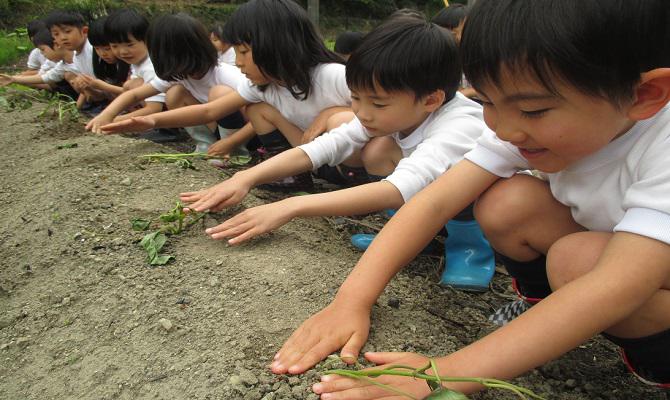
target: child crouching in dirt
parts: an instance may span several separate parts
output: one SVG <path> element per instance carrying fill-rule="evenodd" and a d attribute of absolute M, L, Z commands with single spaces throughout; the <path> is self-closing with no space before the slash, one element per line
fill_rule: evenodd
<path fill-rule="evenodd" d="M 556 358 L 601 332 L 620 347 L 628 368 L 646 383 L 670 388 L 670 164 L 670 24 L 670 11 L 665 0 L 651 0 L 642 2 L 585 0 L 478 0 L 466 24 L 461 47 L 464 71 L 484 100 L 484 117 L 489 128 L 471 153 L 415 197 L 392 218 L 341 287 L 334 302 L 303 325 L 280 350 L 278 359 L 296 373 L 343 345 L 342 354 L 354 359 L 368 335 L 369 310 L 388 281 L 421 250 L 445 221 L 480 195 L 474 211 L 493 247 L 505 257 L 505 264 L 523 295 L 529 289 L 543 299 L 508 324 L 463 349 L 436 360 L 440 375 L 487 377 L 509 379 Z M 325 375 L 312 389 L 325 400 L 389 398 L 384 390 L 361 381 Z M 427 357 L 411 353 L 367 353 L 366 358 L 378 364 L 424 365 Z M 420 398 L 431 392 L 426 384 L 415 379 L 375 378 Z M 515 172 L 531 168 L 547 172 L 548 182 Z M 473 384 L 460 384 L 453 387 L 469 392 L 481 389 Z M 632 27 L 636 29 L 609 29 L 613 27 Z"/>
<path fill-rule="evenodd" d="M 290 198 L 250 209 L 207 231 L 214 240 L 228 238 L 230 244 L 238 244 L 279 227 L 298 216 L 350 215 L 397 208 L 459 160 L 473 147 L 484 126 L 479 105 L 457 93 L 461 73 L 456 43 L 449 33 L 430 23 L 409 16 L 390 20 L 368 34 L 358 49 L 353 52 L 347 64 L 346 79 L 352 94 L 352 107 L 356 116 L 352 121 L 332 130 L 311 142 L 284 152 L 252 168 L 235 174 L 231 179 L 204 190 L 182 194 L 181 199 L 197 211 L 222 209 L 239 203 L 253 187 L 302 172 L 336 167 L 345 161 L 362 163 L 374 182 L 338 191 Z M 450 258 L 449 272 L 470 284 L 482 275 L 485 282 L 480 285 L 486 288 L 494 270 L 493 253 L 480 233 L 479 240 L 472 239 L 469 248 L 489 250 L 490 257 L 479 264 L 470 263 L 467 268 L 458 269 L 457 257 Z M 464 260 L 466 250 L 461 248 L 461 252 Z"/>

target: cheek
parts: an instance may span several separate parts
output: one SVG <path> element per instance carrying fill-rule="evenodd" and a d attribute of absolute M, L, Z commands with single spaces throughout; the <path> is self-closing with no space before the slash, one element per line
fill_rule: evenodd
<path fill-rule="evenodd" d="M 483 117 L 484 121 L 488 128 L 495 132 L 496 128 L 497 118 L 496 112 L 488 107 L 484 107 Z"/>

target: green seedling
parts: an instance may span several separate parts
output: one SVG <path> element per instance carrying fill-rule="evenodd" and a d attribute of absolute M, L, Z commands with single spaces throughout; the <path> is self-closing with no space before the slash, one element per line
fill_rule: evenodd
<path fill-rule="evenodd" d="M 324 374 L 334 374 L 367 382 L 395 394 L 400 395 L 413 400 L 420 400 L 413 395 L 392 386 L 378 382 L 374 378 L 385 375 L 402 376 L 413 379 L 421 379 L 425 380 L 432 391 L 430 395 L 424 399 L 439 400 L 467 400 L 468 398 L 465 394 L 445 387 L 443 384 L 447 382 L 467 382 L 476 383 L 491 389 L 499 389 L 511 391 L 521 399 L 526 399 L 545 400 L 544 398 L 525 388 L 500 380 L 484 378 L 453 377 L 447 376 L 440 376 L 434 359 L 430 359 L 427 365 L 421 368 L 417 368 L 401 365 L 393 365 L 383 369 L 356 370 L 340 369 L 329 370 L 324 372 Z M 431 376 L 425 372 L 430 369 L 433 373 Z"/>
<path fill-rule="evenodd" d="M 142 155 L 140 158 L 147 159 L 153 161 L 157 161 L 170 163 L 174 163 L 184 169 L 194 169 L 193 160 L 207 160 L 211 159 L 226 160 L 230 165 L 241 166 L 246 165 L 253 159 L 247 155 L 236 155 L 228 157 L 218 156 L 214 156 L 199 152 L 195 152 L 193 153 L 159 153 Z"/>
<path fill-rule="evenodd" d="M 165 234 L 159 231 L 154 231 L 144 236 L 140 243 L 140 244 L 146 251 L 148 255 L 147 260 L 150 265 L 166 265 L 175 256 L 160 254 L 160 252 L 167 240 L 167 238 Z"/>
<path fill-rule="evenodd" d="M 49 116 L 55 117 L 59 124 L 63 123 L 66 119 L 73 122 L 78 120 L 79 114 L 75 101 L 68 97 L 59 93 L 52 93 L 44 91 L 41 92 L 34 89 L 26 88 L 19 89 L 13 87 L 9 88 L 3 88 L 0 92 L 0 106 L 7 111 L 24 110 L 31 108 L 34 103 L 42 103 L 47 105 L 38 115 L 39 118 L 44 118 Z"/>
<path fill-rule="evenodd" d="M 138 231 L 147 231 L 154 222 L 157 224 L 157 230 L 150 232 L 144 236 L 140 243 L 147 253 L 147 260 L 150 265 L 165 265 L 175 256 L 160 254 L 160 252 L 167 240 L 167 236 L 179 234 L 192 225 L 203 219 L 206 213 L 200 213 L 193 210 L 186 212 L 183 204 L 177 200 L 175 207 L 169 211 L 163 214 L 155 221 L 139 218 L 135 218 L 130 221 L 133 230 Z"/>

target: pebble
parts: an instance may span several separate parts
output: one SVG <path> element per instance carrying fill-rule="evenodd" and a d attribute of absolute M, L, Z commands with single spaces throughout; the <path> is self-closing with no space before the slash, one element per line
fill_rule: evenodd
<path fill-rule="evenodd" d="M 22 349 L 26 348 L 31 342 L 31 341 L 29 338 L 25 337 L 19 337 L 18 339 L 17 337 L 16 344 L 17 346 Z"/>
<path fill-rule="evenodd" d="M 393 308 L 398 309 L 400 305 L 400 299 L 399 299 L 395 297 L 392 297 L 388 299 L 387 304 L 388 306 Z"/>
<path fill-rule="evenodd" d="M 255 375 L 254 373 L 249 370 L 243 368 L 240 372 L 239 376 L 241 380 L 244 384 L 248 386 L 252 386 L 258 384 L 258 379 Z"/>
<path fill-rule="evenodd" d="M 127 177 L 121 181 L 120 184 L 126 186 L 130 186 L 131 184 L 131 179 L 128 177 Z"/>
<path fill-rule="evenodd" d="M 261 400 L 274 400 L 276 399 L 275 394 L 274 392 L 268 392 L 270 393 L 266 393 Z"/>
<path fill-rule="evenodd" d="M 576 386 L 576 380 L 574 379 L 569 379 L 565 381 L 565 386 L 569 388 L 575 388 Z"/>
<path fill-rule="evenodd" d="M 222 260 L 218 260 L 217 262 L 216 260 L 216 266 L 221 266 L 223 265 L 223 261 Z"/>
<path fill-rule="evenodd" d="M 161 318 L 158 322 L 160 326 L 164 329 L 169 332 L 170 331 L 173 329 L 173 325 L 171 321 L 170 320 L 165 318 Z"/>
<path fill-rule="evenodd" d="M 218 278 L 216 277 L 211 277 L 208 279 L 208 283 L 210 287 L 215 287 L 219 286 L 220 282 Z"/>

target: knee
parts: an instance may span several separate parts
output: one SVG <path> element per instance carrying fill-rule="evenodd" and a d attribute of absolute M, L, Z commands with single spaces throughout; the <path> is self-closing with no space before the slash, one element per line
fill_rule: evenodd
<path fill-rule="evenodd" d="M 354 117 L 354 113 L 350 111 L 342 111 L 344 112 L 339 112 L 329 117 L 326 123 L 326 131 L 329 131 L 338 127 L 343 124 L 351 122 Z"/>
<path fill-rule="evenodd" d="M 166 91 L 165 102 L 168 109 L 172 110 L 184 106 L 186 96 L 189 94 L 188 90 L 184 86 L 180 85 L 174 85 Z"/>
<path fill-rule="evenodd" d="M 393 155 L 399 151 L 398 147 L 393 138 L 389 137 L 377 137 L 369 141 L 361 150 L 361 160 L 366 170 L 370 173 L 377 175 L 388 175 L 393 171 L 384 171 L 383 174 L 380 170 L 390 169 L 385 166 L 391 166 L 397 164 L 393 162 Z"/>
<path fill-rule="evenodd" d="M 596 232 L 580 232 L 567 235 L 554 242 L 547 253 L 547 274 L 551 288 L 554 291 L 586 274 L 594 268 L 606 246 L 610 236 L 608 233 Z"/>
<path fill-rule="evenodd" d="M 497 235 L 503 235 L 527 221 L 536 200 L 532 194 L 537 191 L 536 185 L 547 185 L 538 179 L 527 175 L 516 175 L 508 179 L 499 180 L 480 196 L 475 205 L 475 216 L 487 237 L 493 237 Z"/>
<path fill-rule="evenodd" d="M 251 104 L 246 106 L 246 112 L 250 119 L 261 118 L 267 121 L 271 121 L 274 119 L 274 115 L 279 113 L 275 108 L 264 102 Z"/>
<path fill-rule="evenodd" d="M 234 92 L 234 90 L 228 86 L 222 85 L 217 85 L 212 87 L 209 91 L 208 96 L 208 100 L 211 101 L 215 100 L 224 96 L 230 93 Z"/>

